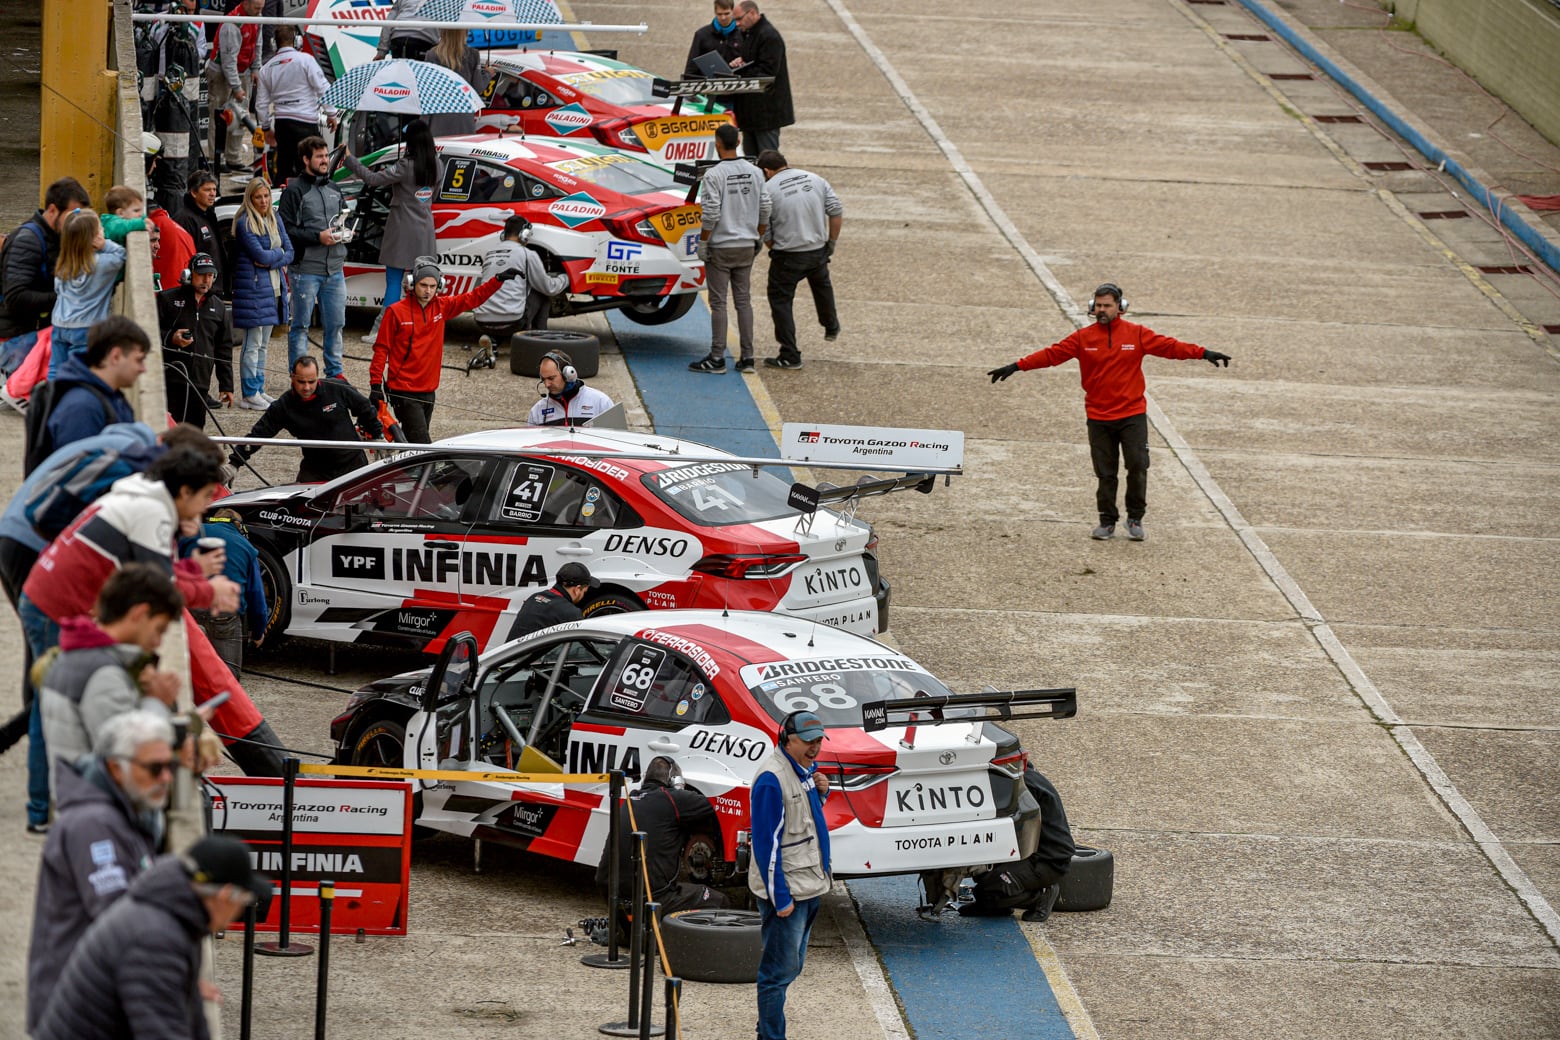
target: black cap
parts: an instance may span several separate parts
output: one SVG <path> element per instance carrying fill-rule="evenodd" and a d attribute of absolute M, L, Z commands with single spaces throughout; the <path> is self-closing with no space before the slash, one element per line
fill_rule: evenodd
<path fill-rule="evenodd" d="M 563 565 L 556 573 L 555 582 L 558 586 L 569 585 L 583 585 L 595 588 L 600 586 L 599 580 L 593 577 L 586 566 L 577 562 L 571 562 Z"/>
<path fill-rule="evenodd" d="M 263 906 L 273 893 L 270 881 L 255 874 L 247 846 L 238 840 L 218 833 L 203 838 L 191 847 L 184 856 L 192 867 L 192 882 L 219 885 L 236 885 L 253 893 L 258 903 Z"/>
<path fill-rule="evenodd" d="M 210 273 L 214 274 L 218 271 L 212 256 L 206 253 L 196 253 L 190 260 L 190 270 L 192 274 Z"/>

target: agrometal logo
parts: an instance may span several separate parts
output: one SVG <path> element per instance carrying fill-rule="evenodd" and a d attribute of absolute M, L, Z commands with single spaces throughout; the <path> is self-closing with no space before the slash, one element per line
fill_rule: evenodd
<path fill-rule="evenodd" d="M 549 206 L 549 212 L 571 229 L 604 216 L 605 206 L 586 193 L 579 192 L 557 200 Z"/>

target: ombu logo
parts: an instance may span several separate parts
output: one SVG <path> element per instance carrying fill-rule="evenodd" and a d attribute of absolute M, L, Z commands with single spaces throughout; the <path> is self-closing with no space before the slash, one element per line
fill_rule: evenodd
<path fill-rule="evenodd" d="M 573 228 L 599 218 L 605 213 L 605 206 L 586 193 L 576 193 L 553 202 L 548 211 L 567 226 Z"/>
<path fill-rule="evenodd" d="M 579 104 L 572 104 L 549 113 L 545 118 L 546 123 L 554 129 L 566 135 L 589 125 L 592 119 L 588 111 Z"/>
<path fill-rule="evenodd" d="M 376 84 L 370 92 L 375 96 L 388 101 L 394 102 L 410 98 L 412 91 L 408 86 L 394 82 Z"/>

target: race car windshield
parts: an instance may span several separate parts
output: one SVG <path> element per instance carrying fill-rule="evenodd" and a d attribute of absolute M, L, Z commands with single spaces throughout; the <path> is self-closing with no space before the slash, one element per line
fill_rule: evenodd
<path fill-rule="evenodd" d="M 852 727 L 862 725 L 862 704 L 878 701 L 911 698 L 923 693 L 934 698 L 952 693 L 931 674 L 914 668 L 909 660 L 887 655 L 880 657 L 869 657 L 782 662 L 744 667 L 742 675 L 756 701 L 778 723 L 791 712 L 804 710 L 816 712 L 826 727 Z"/>
<path fill-rule="evenodd" d="M 687 520 L 706 526 L 719 526 L 757 522 L 795 515 L 797 511 L 787 503 L 788 485 L 767 470 L 761 469 L 755 474 L 749 466 L 730 463 L 698 463 L 645 474 L 641 479 L 645 487 Z"/>
<path fill-rule="evenodd" d="M 632 106 L 654 102 L 652 87 L 653 78 L 649 73 L 633 69 L 603 69 L 603 70 L 559 76 L 559 80 L 579 91 L 606 102 L 622 106 Z"/>
<path fill-rule="evenodd" d="M 566 160 L 549 164 L 551 169 L 608 190 L 628 195 L 635 195 L 667 190 L 674 186 L 673 175 L 657 167 L 620 154 L 603 154 Z"/>

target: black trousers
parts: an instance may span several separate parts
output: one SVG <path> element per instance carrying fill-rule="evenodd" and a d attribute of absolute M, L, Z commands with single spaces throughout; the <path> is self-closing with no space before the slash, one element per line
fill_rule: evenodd
<path fill-rule="evenodd" d="M 409 442 L 424 444 L 431 443 L 430 432 L 431 417 L 435 404 L 435 392 L 386 391 L 388 402 Z"/>
<path fill-rule="evenodd" d="M 779 127 L 770 129 L 762 129 L 744 130 L 741 135 L 742 151 L 743 155 L 750 159 L 755 159 L 762 151 L 772 149 L 778 151 L 781 131 Z"/>
<path fill-rule="evenodd" d="M 184 364 L 180 363 L 164 365 L 166 400 L 170 416 L 178 423 L 189 423 L 204 430 L 209 409 L 204 388 L 197 387 L 186 377 Z"/>
<path fill-rule="evenodd" d="M 1127 473 L 1125 504 L 1128 518 L 1142 520 L 1146 507 L 1146 488 L 1149 465 L 1148 428 L 1146 413 L 1115 420 L 1107 421 L 1088 419 L 1087 424 L 1092 463 L 1097 480 L 1097 507 L 1101 524 L 1114 525 L 1120 517 L 1117 506 L 1119 462 L 1124 461 Z"/>
<path fill-rule="evenodd" d="M 304 168 L 297 151 L 298 144 L 305 138 L 319 133 L 317 124 L 278 118 L 273 122 L 273 129 L 276 140 L 275 153 L 275 183 L 282 184 Z"/>
<path fill-rule="evenodd" d="M 0 537 L 0 583 L 13 609 L 17 609 L 23 586 L 39 554 L 21 543 L 9 537 Z M 0 753 L 27 736 L 30 709 L 34 694 L 29 678 L 32 665 L 30 646 L 23 639 L 22 711 L 0 725 Z"/>
<path fill-rule="evenodd" d="M 435 45 L 427 41 L 408 37 L 402 37 L 391 40 L 389 50 L 390 58 L 417 60 L 424 60 L 427 52 Z"/>
<path fill-rule="evenodd" d="M 767 285 L 767 295 L 780 356 L 784 358 L 800 359 L 793 308 L 796 286 L 805 279 L 811 291 L 819 322 L 826 331 L 838 329 L 839 325 L 826 248 L 803 251 L 772 251 L 770 255 Z"/>

